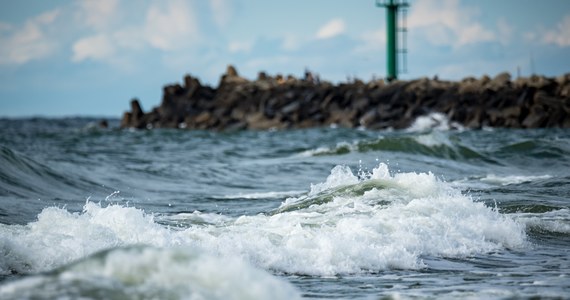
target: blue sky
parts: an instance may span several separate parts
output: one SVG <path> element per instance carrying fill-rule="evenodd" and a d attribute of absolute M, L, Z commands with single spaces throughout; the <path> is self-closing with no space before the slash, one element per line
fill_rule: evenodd
<path fill-rule="evenodd" d="M 49 0 L 0 1 L 0 117 L 44 116 L 99 116 L 120 117 L 129 107 L 129 99 L 138 96 L 145 111 L 159 105 L 163 85 L 180 82 L 186 73 L 199 77 L 203 83 L 216 86 L 227 65 L 234 64 L 242 76 L 252 79 L 262 70 L 270 74 L 290 74 L 301 77 L 306 67 L 319 74 L 322 79 L 337 82 L 356 77 L 366 80 L 385 75 L 385 10 L 376 7 L 373 0 L 147 0 L 130 1 L 110 0 Z M 446 79 L 460 79 L 467 76 L 494 75 L 503 71 L 527 76 L 532 72 L 553 76 L 570 73 L 570 0 L 535 1 L 525 0 L 480 1 L 446 0 L 412 0 L 408 15 L 408 72 L 399 77 L 406 79 L 437 75 Z"/>

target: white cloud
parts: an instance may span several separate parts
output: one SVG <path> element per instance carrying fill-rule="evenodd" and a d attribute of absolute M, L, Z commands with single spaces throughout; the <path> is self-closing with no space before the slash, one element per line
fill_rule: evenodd
<path fill-rule="evenodd" d="M 74 43 L 72 47 L 73 53 L 72 61 L 76 62 L 80 62 L 84 60 L 90 59 L 99 60 L 106 60 L 111 58 L 115 53 L 115 48 L 110 38 L 107 35 L 101 34 L 91 36 L 89 37 L 83 38 Z"/>
<path fill-rule="evenodd" d="M 498 20 L 497 25 L 497 29 L 499 40 L 503 45 L 507 45 L 511 40 L 514 30 L 512 26 L 503 18 L 502 18 Z"/>
<path fill-rule="evenodd" d="M 481 24 L 477 23 L 473 23 L 461 28 L 457 33 L 457 46 L 461 46 L 478 43 L 479 42 L 486 42 L 495 40 L 495 34 L 489 30 L 485 29 Z"/>
<path fill-rule="evenodd" d="M 48 25 L 53 23 L 60 14 L 60 13 L 59 9 L 54 9 L 56 10 L 49 11 L 39 15 L 36 17 L 32 19 L 32 22 L 37 24 L 38 25 Z"/>
<path fill-rule="evenodd" d="M 57 18 L 60 14 L 60 10 L 52 10 L 27 20 L 23 26 L 19 28 L 13 26 L 9 24 L 2 25 L 2 35 L 0 35 L 0 43 L 3 47 L 0 47 L 0 64 L 23 64 L 35 59 L 39 59 L 50 55 L 56 47 L 56 42 L 47 36 L 46 31 Z"/>
<path fill-rule="evenodd" d="M 522 35 L 526 42 L 531 43 L 537 42 L 536 41 L 538 37 L 537 33 L 532 31 L 528 31 L 530 32 L 524 32 Z"/>
<path fill-rule="evenodd" d="M 324 25 L 317 31 L 316 36 L 319 39 L 325 39 L 340 35 L 344 33 L 346 29 L 345 21 L 339 18 L 337 18 L 330 21 Z"/>
<path fill-rule="evenodd" d="M 11 24 L 0 22 L 0 32 L 3 31 L 8 31 L 12 29 L 14 27 Z"/>
<path fill-rule="evenodd" d="M 127 27 L 121 28 L 114 32 L 109 36 L 113 39 L 113 44 L 119 48 L 131 50 L 139 50 L 144 48 L 148 44 L 145 40 L 144 31 L 139 28 L 134 26 Z"/>
<path fill-rule="evenodd" d="M 421 34 L 426 36 L 432 44 L 439 45 L 449 45 L 457 47 L 483 42 L 494 41 L 497 37 L 492 30 L 488 29 L 474 19 L 478 15 L 478 11 L 474 9 L 466 7 L 461 7 L 458 0 L 445 0 L 441 1 L 431 0 L 426 0 L 422 1 L 418 1 L 412 6 L 409 17 L 409 27 L 415 32 L 419 31 Z"/>
<path fill-rule="evenodd" d="M 292 34 L 287 34 L 283 37 L 282 48 L 283 50 L 288 51 L 294 51 L 299 49 L 300 48 L 303 41 L 297 36 Z"/>
<path fill-rule="evenodd" d="M 229 43 L 228 48 L 229 52 L 232 53 L 242 52 L 249 53 L 253 47 L 253 43 L 252 42 L 244 41 L 234 41 Z"/>
<path fill-rule="evenodd" d="M 125 70 L 133 69 L 135 65 L 132 55 L 134 51 L 144 49 L 148 44 L 144 38 L 144 34 L 139 28 L 131 27 L 123 28 L 111 33 L 97 33 L 80 39 L 73 43 L 72 48 L 73 53 L 71 61 L 78 63 L 88 60 L 100 61 L 108 63 Z"/>
<path fill-rule="evenodd" d="M 214 22 L 220 27 L 225 27 L 228 23 L 231 17 L 232 13 L 232 7 L 231 9 L 232 2 L 225 0 L 210 0 L 210 4 L 213 16 Z"/>
<path fill-rule="evenodd" d="M 78 63 L 90 59 L 109 63 L 120 66 L 131 66 L 129 57 L 132 51 L 153 48 L 168 52 L 186 49 L 194 45 L 199 38 L 198 26 L 191 9 L 185 1 L 181 0 L 159 1 L 153 2 L 146 10 L 146 17 L 141 24 L 135 25 L 131 24 L 112 28 L 107 26 L 114 15 L 118 13 L 116 0 L 109 0 L 102 4 L 90 1 L 88 5 L 82 4 L 82 9 L 86 9 L 89 5 L 94 10 L 88 22 L 93 30 L 93 34 L 78 39 L 72 46 L 73 55 L 71 60 Z"/>
<path fill-rule="evenodd" d="M 472 76 L 479 77 L 485 75 L 493 76 L 501 72 L 508 71 L 514 71 L 513 67 L 517 65 L 516 59 L 509 59 L 498 62 L 499 61 L 490 61 L 483 59 L 474 59 L 470 60 L 465 60 L 461 62 L 453 63 L 449 63 L 435 67 L 433 71 L 435 75 L 442 79 L 459 80 L 468 76 Z"/>
<path fill-rule="evenodd" d="M 380 29 L 365 32 L 361 34 L 358 38 L 361 43 L 354 48 L 354 53 L 361 54 L 382 51 L 386 46 L 386 28 L 378 28 Z"/>
<path fill-rule="evenodd" d="M 195 17 L 185 1 L 179 0 L 171 0 L 164 5 L 154 5 L 150 7 L 147 13 L 146 20 L 145 35 L 149 44 L 154 47 L 166 51 L 180 49 L 192 44 L 198 39 L 198 28 Z M 164 2 L 159 3 L 164 4 Z"/>
<path fill-rule="evenodd" d="M 284 67 L 289 66 L 293 63 L 297 63 L 297 60 L 290 56 L 284 55 L 275 55 L 277 56 L 267 57 L 254 58 L 247 61 L 243 64 L 245 70 L 250 70 L 255 71 L 273 69 L 284 69 Z"/>
<path fill-rule="evenodd" d="M 566 15 L 557 25 L 556 28 L 546 31 L 543 37 L 543 42 L 549 44 L 554 44 L 563 47 L 570 46 L 570 15 Z"/>
<path fill-rule="evenodd" d="M 107 28 L 111 26 L 117 14 L 118 8 L 118 0 L 85 0 L 76 2 L 79 6 L 78 17 L 89 26 L 93 28 L 100 29 Z"/>

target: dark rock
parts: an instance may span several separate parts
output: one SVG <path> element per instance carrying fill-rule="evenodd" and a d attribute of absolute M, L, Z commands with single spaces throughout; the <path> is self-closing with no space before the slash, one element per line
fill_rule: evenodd
<path fill-rule="evenodd" d="M 107 129 L 109 126 L 108 121 L 104 119 L 102 120 L 100 120 L 98 124 L 99 127 L 103 129 Z"/>
<path fill-rule="evenodd" d="M 370 107 L 370 101 L 368 97 L 360 97 L 354 101 L 352 107 L 358 111 L 361 112 Z"/>
<path fill-rule="evenodd" d="M 193 122 L 197 124 L 207 124 L 212 118 L 212 116 L 210 112 L 205 111 L 205 112 L 200 113 L 199 115 L 194 118 Z"/>
<path fill-rule="evenodd" d="M 522 124 L 525 128 L 538 128 L 543 126 L 543 125 L 547 119 L 547 115 L 542 105 L 536 105 L 532 106 L 528 115 L 523 121 Z"/>
<path fill-rule="evenodd" d="M 134 121 L 135 120 L 139 120 L 144 114 L 139 102 L 138 99 L 134 98 L 136 99 L 131 100 L 131 115 Z"/>
<path fill-rule="evenodd" d="M 193 77 L 189 75 L 184 76 L 184 81 L 186 92 L 185 97 L 188 98 L 192 98 L 194 95 L 201 87 L 200 81 L 196 78 Z"/>
<path fill-rule="evenodd" d="M 125 112 L 121 120 L 121 128 L 135 127 L 132 125 L 134 125 L 132 119 L 132 113 L 130 112 Z"/>
<path fill-rule="evenodd" d="M 507 119 L 510 118 L 515 118 L 515 119 L 519 117 L 521 113 L 521 109 L 522 110 L 520 106 L 510 106 L 512 107 L 508 107 L 502 110 L 502 114 L 503 118 Z"/>
<path fill-rule="evenodd" d="M 259 72 L 258 75 L 257 80 L 260 81 L 264 81 L 268 80 L 268 77 L 266 73 L 264 72 Z"/>
<path fill-rule="evenodd" d="M 481 91 L 483 88 L 482 82 L 472 77 L 470 77 L 465 79 L 459 83 L 459 93 L 462 94 L 475 94 Z"/>
<path fill-rule="evenodd" d="M 298 100 L 287 105 L 281 109 L 281 113 L 284 115 L 288 115 L 293 113 L 294 112 L 298 111 L 301 106 L 300 102 Z"/>
<path fill-rule="evenodd" d="M 274 78 L 261 71 L 254 82 L 241 77 L 235 67 L 229 65 L 217 88 L 201 84 L 198 79 L 190 75 L 185 76 L 182 84 L 165 85 L 161 104 L 147 113 L 143 111 L 137 98 L 131 101 L 131 110 L 123 115 L 121 128 L 173 128 L 231 130 L 326 126 L 333 124 L 346 127 L 363 126 L 367 128 L 406 128 L 419 116 L 434 112 L 446 114 L 450 120 L 471 128 L 489 126 L 519 128 L 552 127 L 570 127 L 570 74 L 553 78 L 538 76 L 519 78 L 512 82 L 509 73 L 500 73 L 492 79 L 485 75 L 478 79 L 470 77 L 458 82 L 422 78 L 410 81 L 394 81 L 387 83 L 376 80 L 366 83 L 356 79 L 336 85 L 321 80 L 312 74 L 299 80 L 289 74 L 286 79 L 278 73 Z"/>
<path fill-rule="evenodd" d="M 561 109 L 563 104 L 562 99 L 557 97 L 549 96 L 546 92 L 542 91 L 538 91 L 534 96 L 534 103 L 549 107 L 551 107 L 556 110 Z"/>
<path fill-rule="evenodd" d="M 480 107 L 475 107 L 470 113 L 467 117 L 465 121 L 465 126 L 469 128 L 481 128 L 483 123 L 483 114 L 484 116 L 483 109 Z"/>
<path fill-rule="evenodd" d="M 259 112 L 250 115 L 246 118 L 247 128 L 252 129 L 258 130 L 262 130 L 274 128 L 281 128 L 284 126 L 276 119 L 270 119 L 266 118 L 264 114 Z"/>
<path fill-rule="evenodd" d="M 233 65 L 228 65 L 226 71 L 226 76 L 231 77 L 237 77 L 239 76 L 238 73 L 236 69 Z"/>
<path fill-rule="evenodd" d="M 371 109 L 362 116 L 359 120 L 360 125 L 365 127 L 369 127 L 376 123 L 378 119 L 378 113 L 377 109 L 373 109 L 375 108 Z"/>
<path fill-rule="evenodd" d="M 493 79 L 486 83 L 486 87 L 492 90 L 497 91 L 510 85 L 511 76 L 508 72 L 503 72 L 494 77 Z"/>
<path fill-rule="evenodd" d="M 146 124 L 144 121 L 144 113 L 137 98 L 131 99 L 131 112 L 125 113 L 121 122 L 121 126 L 124 127 L 145 128 Z"/>

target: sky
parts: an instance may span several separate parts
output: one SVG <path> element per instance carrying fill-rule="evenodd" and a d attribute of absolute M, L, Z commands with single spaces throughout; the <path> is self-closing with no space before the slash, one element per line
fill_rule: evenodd
<path fill-rule="evenodd" d="M 385 9 L 376 6 L 374 0 L 140 0 L 134 1 L 112 0 L 20 0 L 16 1 L 2 0 L 0 4 L 0 117 L 32 117 L 92 116 L 119 117 L 128 110 L 131 98 L 139 98 L 145 112 L 160 104 L 163 85 L 181 83 L 185 73 L 198 77 L 202 83 L 216 87 L 228 64 L 234 65 L 242 76 L 255 80 L 259 71 L 302 77 L 306 68 L 319 75 L 321 79 L 337 83 L 357 77 L 365 81 L 386 76 Z M 470 0 L 412 0 L 406 14 L 407 38 L 407 71 L 399 76 L 404 80 L 437 76 L 444 79 L 457 80 L 470 76 L 495 75 L 504 71 L 523 76 L 533 73 L 554 77 L 570 72 L 570 1 L 566 0 Z"/>

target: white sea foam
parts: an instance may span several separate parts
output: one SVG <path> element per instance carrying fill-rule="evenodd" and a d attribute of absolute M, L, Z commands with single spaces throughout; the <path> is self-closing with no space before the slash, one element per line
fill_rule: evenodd
<path fill-rule="evenodd" d="M 339 142 L 336 146 L 332 147 L 319 147 L 315 149 L 306 150 L 298 154 L 297 155 L 301 157 L 309 157 L 329 154 L 345 150 L 347 152 L 352 152 L 356 151 L 358 147 L 356 143 Z"/>
<path fill-rule="evenodd" d="M 570 209 L 560 209 L 539 214 L 533 213 L 523 213 L 517 214 L 517 219 L 522 223 L 529 227 L 535 228 L 539 230 L 547 231 L 557 233 L 570 234 Z"/>
<path fill-rule="evenodd" d="M 22 265 L 15 265 L 14 260 L 1 256 L 6 260 L 0 262 L 0 273 L 6 274 L 12 271 L 23 272 L 35 272 L 49 270 L 63 265 L 101 250 L 126 245 L 143 243 L 158 246 L 170 246 L 182 243 L 168 229 L 154 222 L 153 215 L 147 215 L 141 210 L 131 207 L 125 207 L 117 205 L 111 205 L 104 207 L 92 202 L 87 202 L 82 213 L 71 213 L 64 209 L 53 207 L 45 208 L 38 216 L 38 220 L 25 226 L 11 226 L 0 224 L 0 232 L 9 242 L 3 251 L 16 257 L 15 261 L 21 261 Z"/>
<path fill-rule="evenodd" d="M 278 192 L 268 192 L 246 193 L 242 193 L 220 196 L 222 197 L 215 197 L 213 198 L 224 199 L 233 199 L 237 198 L 246 199 L 258 199 L 281 198 L 290 196 L 294 196 L 302 193 L 305 191 L 282 191 Z"/>
<path fill-rule="evenodd" d="M 406 130 L 409 132 L 424 132 L 432 130 L 447 131 L 453 129 L 457 129 L 462 130 L 465 128 L 459 124 L 455 122 L 450 122 L 447 116 L 442 113 L 437 112 L 433 112 L 425 116 L 421 116 L 416 118 L 411 126 Z"/>
<path fill-rule="evenodd" d="M 316 184 L 311 184 L 311 187 L 309 195 L 314 195 L 329 189 L 345 185 L 350 185 L 357 184 L 359 181 L 358 177 L 354 175 L 350 169 L 346 166 L 336 166 L 331 170 L 331 174 L 327 178 L 325 182 Z"/>
<path fill-rule="evenodd" d="M 111 205 L 105 207 L 89 202 L 82 213 L 72 213 L 60 208 L 46 208 L 38 217 L 37 221 L 24 226 L 0 225 L 2 240 L 0 260 L 0 273 L 45 271 L 64 265 L 103 249 L 136 244 L 144 244 L 167 249 L 176 248 L 199 248 L 218 257 L 239 258 L 264 269 L 287 273 L 329 276 L 338 274 L 374 272 L 391 268 L 415 269 L 425 267 L 422 256 L 461 257 L 508 248 L 525 247 L 524 225 L 464 195 L 430 173 L 391 173 L 386 164 L 381 164 L 366 176 L 355 176 L 348 167 L 335 167 L 323 183 L 312 185 L 309 193 L 302 197 L 289 199 L 281 208 L 308 201 L 310 205 L 276 213 L 224 218 L 223 222 L 206 222 L 181 229 L 173 229 L 155 222 L 154 217 L 136 208 Z M 177 218 L 199 218 L 202 213 L 196 212 L 190 216 L 178 215 Z"/>
<path fill-rule="evenodd" d="M 233 218 L 224 215 L 213 213 L 204 213 L 199 211 L 195 211 L 191 213 L 181 213 L 173 215 L 161 215 L 156 217 L 157 221 L 164 224 L 181 226 L 188 225 L 211 225 L 222 226 L 233 222 Z"/>
<path fill-rule="evenodd" d="M 300 294 L 290 283 L 255 268 L 237 259 L 220 258 L 206 254 L 199 250 L 191 248 L 160 249 L 151 247 L 130 247 L 115 249 L 93 256 L 54 272 L 34 276 L 0 286 L 0 299 L 77 299 L 81 298 L 118 299 L 283 299 L 300 299 Z M 93 294 L 94 289 L 97 293 Z"/>
<path fill-rule="evenodd" d="M 549 179 L 553 177 L 550 175 L 537 175 L 533 176 L 513 175 L 499 176 L 494 174 L 490 174 L 485 177 L 480 179 L 484 183 L 495 185 L 504 185 L 502 186 L 508 185 L 519 184 L 527 182 L 531 182 L 539 180 Z"/>
<path fill-rule="evenodd" d="M 430 148 L 438 146 L 447 146 L 453 148 L 454 146 L 452 142 L 450 141 L 448 136 L 440 131 L 433 131 L 428 133 L 419 135 L 414 137 L 414 138 L 418 143 Z"/>

